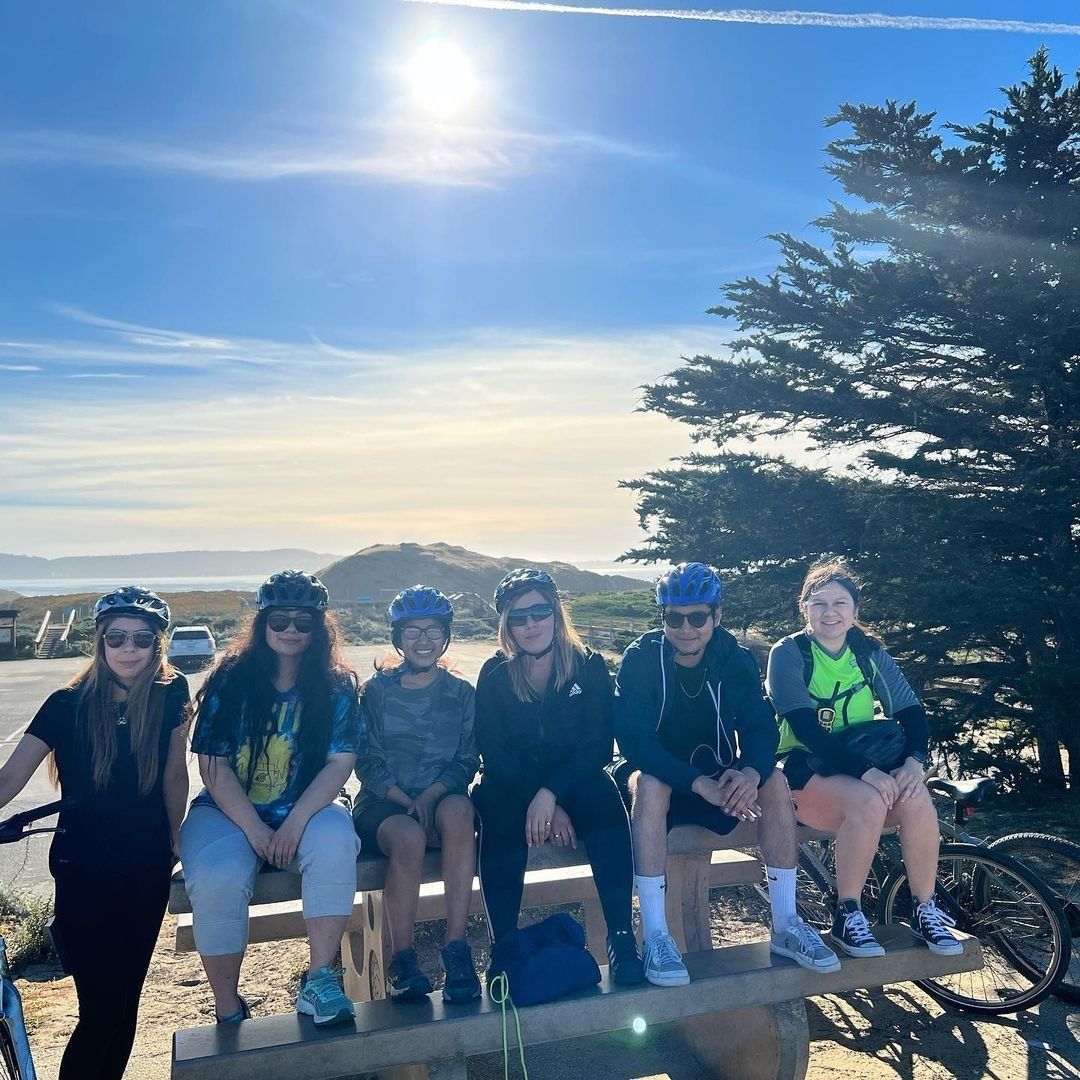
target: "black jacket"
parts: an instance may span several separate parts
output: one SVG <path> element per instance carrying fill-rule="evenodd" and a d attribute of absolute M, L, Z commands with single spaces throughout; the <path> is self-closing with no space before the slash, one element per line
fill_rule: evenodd
<path fill-rule="evenodd" d="M 613 747 L 611 680 L 602 656 L 586 649 L 586 657 L 579 660 L 568 683 L 558 692 L 550 684 L 540 702 L 521 702 L 512 690 L 506 656 L 500 651 L 483 665 L 476 684 L 476 733 L 484 780 L 515 789 L 528 800 L 543 786 L 551 790 L 559 803 L 584 775 L 603 769 L 611 760 Z"/>
<path fill-rule="evenodd" d="M 631 765 L 669 785 L 672 789 L 688 793 L 703 771 L 666 749 L 664 723 L 669 712 L 669 687 L 673 692 L 678 685 L 674 649 L 661 630 L 650 631 L 629 646 L 623 656 L 616 680 L 614 707 L 614 726 L 619 748 Z M 729 631 L 717 626 L 705 651 L 707 688 L 716 705 L 716 758 L 721 766 L 752 766 L 765 783 L 775 768 L 778 733 L 773 710 L 764 698 L 758 665 L 750 652 L 738 644 Z"/>

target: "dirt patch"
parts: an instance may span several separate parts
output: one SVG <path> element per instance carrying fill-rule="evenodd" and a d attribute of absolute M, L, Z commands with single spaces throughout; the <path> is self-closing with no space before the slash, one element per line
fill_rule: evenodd
<path fill-rule="evenodd" d="M 886 989 L 816 997 L 806 1001 L 811 1037 L 809 1080 L 855 1077 L 867 1080 L 943 1080 L 952 1076 L 971 1080 L 1080 1080 L 1080 1011 L 1053 1000 L 1025 1014 L 995 1019 L 974 1019 L 943 1008 L 912 984 L 900 984 Z M 213 1022 L 212 1001 L 198 957 L 173 951 L 175 920 L 167 916 L 144 991 L 136 1046 L 127 1074 L 130 1080 L 168 1080 L 173 1030 Z M 652 1077 L 685 1080 L 705 1075 L 670 1032 L 658 1027 L 641 1040 L 622 1033 L 574 1042 L 572 1054 L 565 1043 L 528 1050 L 529 1074 L 536 1080 L 570 1080 L 575 1077 L 634 1078 Z M 20 976 L 36 1061 L 43 1080 L 55 1080 L 62 1050 L 78 1015 L 72 983 L 53 968 L 39 965 Z M 244 966 L 242 988 L 257 1017 L 291 1011 L 306 958 L 304 941 L 251 945 Z M 751 940 L 764 934 L 761 904 L 750 889 L 725 890 L 713 903 L 713 937 L 716 944 Z M 442 981 L 438 953 L 444 926 L 437 922 L 422 925 L 417 944 L 421 963 L 437 985 Z M 496 1080 L 504 1074 L 501 1054 L 477 1060 L 469 1066 L 472 1080 Z M 472 916 L 468 933 L 482 971 L 487 959 L 484 923 Z M 529 913 L 540 918 L 548 911 Z"/>

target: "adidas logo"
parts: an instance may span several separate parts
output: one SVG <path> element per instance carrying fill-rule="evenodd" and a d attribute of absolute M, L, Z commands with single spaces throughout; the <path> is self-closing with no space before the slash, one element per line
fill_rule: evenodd
<path fill-rule="evenodd" d="M 582 694 L 583 692 L 582 688 L 575 682 L 570 689 L 568 697 L 571 697 Z"/>

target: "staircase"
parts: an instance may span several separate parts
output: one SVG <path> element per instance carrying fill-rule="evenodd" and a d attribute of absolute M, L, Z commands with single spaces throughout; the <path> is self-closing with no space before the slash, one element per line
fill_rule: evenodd
<path fill-rule="evenodd" d="M 54 625 L 47 628 L 36 646 L 36 657 L 40 659 L 51 659 L 63 655 L 65 651 L 66 625 Z"/>

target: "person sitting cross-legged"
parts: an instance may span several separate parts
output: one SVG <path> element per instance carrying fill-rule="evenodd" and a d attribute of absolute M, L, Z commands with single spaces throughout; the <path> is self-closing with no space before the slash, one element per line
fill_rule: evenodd
<path fill-rule="evenodd" d="M 614 773 L 631 805 L 636 884 L 642 916 L 645 976 L 657 986 L 689 983 L 689 975 L 665 917 L 665 879 L 668 831 L 678 824 L 697 824 L 724 836 L 744 820 L 757 820 L 772 912 L 771 951 L 819 973 L 839 970 L 839 961 L 817 932 L 798 916 L 795 908 L 796 824 L 790 795 L 782 773 L 775 768 L 777 736 L 774 714 L 763 696 L 758 667 L 751 654 L 720 626 L 722 587 L 716 571 L 698 562 L 679 565 L 659 578 L 655 592 L 665 625 L 635 640 L 624 653 L 616 682 L 614 717 L 616 738 L 623 758 Z"/>

